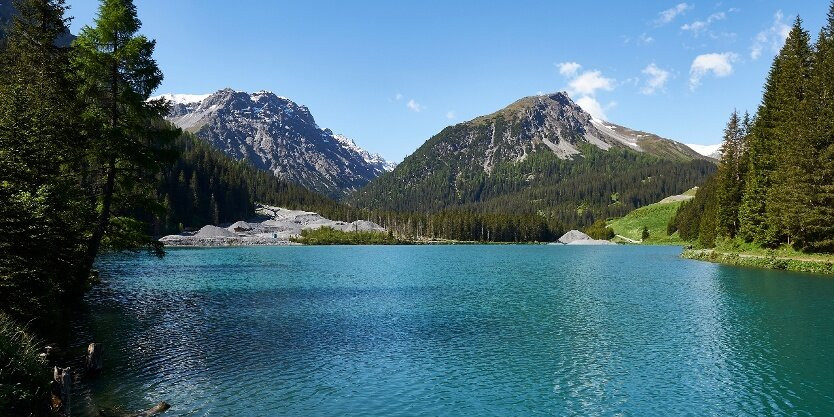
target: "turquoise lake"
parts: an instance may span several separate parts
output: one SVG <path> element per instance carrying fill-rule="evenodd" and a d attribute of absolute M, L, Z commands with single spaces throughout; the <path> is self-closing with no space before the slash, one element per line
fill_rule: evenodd
<path fill-rule="evenodd" d="M 77 325 L 80 340 L 102 342 L 106 348 L 105 372 L 77 395 L 105 406 L 119 404 L 130 410 L 144 409 L 163 399 L 172 405 L 169 416 L 518 415 L 834 415 L 834 279 L 821 276 L 738 268 L 680 259 L 678 247 L 491 245 L 487 246 L 374 246 L 238 248 L 171 250 L 163 260 L 147 255 L 111 255 L 99 259 L 103 282 L 87 296 L 88 309 Z M 83 411 L 83 399 L 74 408 Z"/>

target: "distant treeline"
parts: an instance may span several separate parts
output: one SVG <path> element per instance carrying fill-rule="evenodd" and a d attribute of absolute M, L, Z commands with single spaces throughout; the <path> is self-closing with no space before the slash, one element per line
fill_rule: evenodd
<path fill-rule="evenodd" d="M 802 28 L 801 20 L 797 18 L 783 47 L 774 60 L 766 82 L 762 101 L 754 118 L 733 112 L 725 130 L 721 161 L 717 174 L 699 190 L 694 200 L 682 205 L 669 227 L 670 232 L 679 230 L 681 238 L 698 241 L 701 246 L 713 247 L 718 239 L 741 239 L 766 247 L 789 245 L 796 249 L 811 252 L 834 252 L 834 1 L 829 11 L 827 24 L 820 32 L 816 42 L 812 47 L 809 33 Z"/>

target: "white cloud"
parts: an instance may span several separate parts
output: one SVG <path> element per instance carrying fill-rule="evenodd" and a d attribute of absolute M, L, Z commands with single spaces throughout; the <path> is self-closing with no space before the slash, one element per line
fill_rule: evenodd
<path fill-rule="evenodd" d="M 704 21 L 695 21 L 691 23 L 685 24 L 681 28 L 682 30 L 691 32 L 695 36 L 697 36 L 709 27 L 713 22 L 726 19 L 726 12 L 718 12 L 711 15 Z"/>
<path fill-rule="evenodd" d="M 616 80 L 604 77 L 600 71 L 596 70 L 592 70 L 590 71 L 586 71 L 572 79 L 569 83 L 569 88 L 573 94 L 592 95 L 598 90 L 612 91 Z"/>
<path fill-rule="evenodd" d="M 454 111 L 448 111 L 446 114 L 446 118 L 450 120 L 452 120 L 456 118 L 456 115 Z"/>
<path fill-rule="evenodd" d="M 645 33 L 642 33 L 638 38 L 638 43 L 646 45 L 653 43 L 655 39 Z"/>
<path fill-rule="evenodd" d="M 400 93 L 397 93 L 394 98 L 396 102 L 397 101 L 400 101 L 403 97 L 404 96 Z"/>
<path fill-rule="evenodd" d="M 575 75 L 581 67 L 581 65 L 575 62 L 563 62 L 557 64 L 560 74 L 567 77 L 571 77 Z"/>
<path fill-rule="evenodd" d="M 695 7 L 686 3 L 681 3 L 671 8 L 658 13 L 658 17 L 655 22 L 658 24 L 667 24 L 673 21 L 676 17 L 685 13 Z"/>
<path fill-rule="evenodd" d="M 415 101 L 414 99 L 410 99 L 406 105 L 409 109 L 415 112 L 420 112 L 425 109 L 425 107 Z"/>
<path fill-rule="evenodd" d="M 605 111 L 616 104 L 612 102 L 605 106 L 601 105 L 596 96 L 596 91 L 612 91 L 615 87 L 617 83 L 615 79 L 605 77 L 600 70 L 587 70 L 580 73 L 581 65 L 575 62 L 566 62 L 557 64 L 560 73 L 568 79 L 568 92 L 573 97 L 579 96 L 579 98 L 573 100 L 593 117 L 599 119 L 606 119 Z"/>
<path fill-rule="evenodd" d="M 606 106 L 602 106 L 598 100 L 591 96 L 585 95 L 574 101 L 582 108 L 582 109 L 590 114 L 594 119 L 601 120 L 607 120 L 606 111 L 616 106 L 616 102 L 609 102 Z"/>
<path fill-rule="evenodd" d="M 738 58 L 737 54 L 729 52 L 723 53 L 712 53 L 699 55 L 694 59 L 690 69 L 690 88 L 693 92 L 700 84 L 702 78 L 710 73 L 717 77 L 726 77 L 733 73 L 733 64 Z"/>
<path fill-rule="evenodd" d="M 761 57 L 764 49 L 769 46 L 772 53 L 777 54 L 784 44 L 792 28 L 784 22 L 784 16 L 781 9 L 774 14 L 774 19 L 770 27 L 758 33 L 754 39 L 750 54 L 751 58 L 755 60 Z"/>
<path fill-rule="evenodd" d="M 670 72 L 659 67 L 655 63 L 651 63 L 641 71 L 642 73 L 648 77 L 641 91 L 642 94 L 651 95 L 664 88 L 671 76 Z"/>

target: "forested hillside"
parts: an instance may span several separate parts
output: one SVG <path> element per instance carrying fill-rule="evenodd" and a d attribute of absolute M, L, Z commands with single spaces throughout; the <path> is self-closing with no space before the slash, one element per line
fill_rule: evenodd
<path fill-rule="evenodd" d="M 296 184 L 278 179 L 272 173 L 255 168 L 247 161 L 236 160 L 191 134 L 185 133 L 177 139 L 175 145 L 180 154 L 176 162 L 158 175 L 159 183 L 157 193 L 158 199 L 164 202 L 166 210 L 162 216 L 148 218 L 156 235 L 177 233 L 187 228 L 198 228 L 207 224 L 217 224 L 249 219 L 254 215 L 256 202 L 288 208 L 315 211 L 329 218 L 341 220 L 354 220 L 355 210 Z"/>
<path fill-rule="evenodd" d="M 701 188 L 693 201 L 682 206 L 670 227 L 678 229 L 684 238 L 697 240 L 701 246 L 713 247 L 718 239 L 738 239 L 772 249 L 786 244 L 798 250 L 813 252 L 834 252 L 834 4 L 832 4 L 826 25 L 820 32 L 816 42 L 812 46 L 809 33 L 804 30 L 800 18 L 796 19 L 784 46 L 774 60 L 766 82 L 762 101 L 753 119 L 733 113 L 725 130 L 720 167 L 716 176 L 706 186 Z"/>
<path fill-rule="evenodd" d="M 494 213 L 541 216 L 546 221 L 576 227 L 589 225 L 598 219 L 622 216 L 634 209 L 684 191 L 701 183 L 716 170 L 714 163 L 677 142 L 594 120 L 562 92 L 548 96 L 525 98 L 496 113 L 446 128 L 428 141 L 390 173 L 385 174 L 349 197 L 347 201 L 362 209 L 381 209 L 402 212 L 436 212 L 452 210 L 479 213 Z"/>

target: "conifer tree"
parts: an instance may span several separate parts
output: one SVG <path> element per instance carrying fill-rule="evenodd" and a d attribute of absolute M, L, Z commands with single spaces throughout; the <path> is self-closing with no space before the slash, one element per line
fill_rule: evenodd
<path fill-rule="evenodd" d="M 803 219 L 810 202 L 812 180 L 809 175 L 815 158 L 815 151 L 811 138 L 808 99 L 808 87 L 811 70 L 812 54 L 809 35 L 802 27 L 801 19 L 797 17 L 784 46 L 780 52 L 781 71 L 777 86 L 778 107 L 776 120 L 775 139 L 777 145 L 775 163 L 771 188 L 767 191 L 766 208 L 768 226 L 764 241 L 769 245 L 774 246 L 784 242 L 791 244 L 801 239 L 804 234 Z"/>
<path fill-rule="evenodd" d="M 78 127 L 73 85 L 67 76 L 69 67 L 68 51 L 56 41 L 67 32 L 67 21 L 63 16 L 65 8 L 62 0 L 16 0 L 14 5 L 17 12 L 10 25 L 0 56 L 0 216 L 3 232 L 0 236 L 0 306 L 15 317 L 27 319 L 58 312 L 59 306 L 67 295 L 79 293 L 84 285 L 71 273 L 76 267 L 88 209 L 76 196 L 81 196 L 79 170 L 80 152 L 86 145 L 77 133 Z"/>
<path fill-rule="evenodd" d="M 811 173 L 811 201 L 803 219 L 805 233 L 803 244 L 807 250 L 834 252 L 834 0 L 828 12 L 827 23 L 820 32 L 815 49 L 813 67 L 809 84 L 808 115 L 812 117 L 810 137 L 812 141 L 812 155 L 816 156 L 812 162 Z"/>
<path fill-rule="evenodd" d="M 743 156 L 744 127 L 738 113 L 734 111 L 731 116 L 725 129 L 723 141 L 721 148 L 721 155 L 717 177 L 717 232 L 718 236 L 734 237 L 738 230 L 738 214 L 743 188 L 743 182 L 741 168 Z"/>
<path fill-rule="evenodd" d="M 96 219 L 87 245 L 85 270 L 90 268 L 103 242 L 121 249 L 146 245 L 159 249 L 159 244 L 145 234 L 145 225 L 126 214 L 138 205 L 148 210 L 159 210 L 159 205 L 147 199 L 156 172 L 167 156 L 167 146 L 178 133 L 159 121 L 168 112 L 164 101 L 148 102 L 148 97 L 161 83 L 162 75 L 153 57 L 155 42 L 137 33 L 141 25 L 132 0 L 102 0 L 94 26 L 84 26 L 74 44 L 73 64 L 80 87 L 79 96 L 84 102 L 83 115 L 87 134 L 94 140 L 90 160 L 94 172 L 99 172 L 90 185 L 97 208 Z"/>
<path fill-rule="evenodd" d="M 796 230 L 799 214 L 795 209 L 803 197 L 801 191 L 786 189 L 792 181 L 803 180 L 801 173 L 789 168 L 785 149 L 800 149 L 804 140 L 798 131 L 802 124 L 802 104 L 805 98 L 805 88 L 810 71 L 811 53 L 808 34 L 801 28 L 801 21 L 798 16 L 784 46 L 773 62 L 766 83 L 763 98 L 752 127 L 749 142 L 749 167 L 740 212 L 740 234 L 747 240 L 772 246 Z"/>

